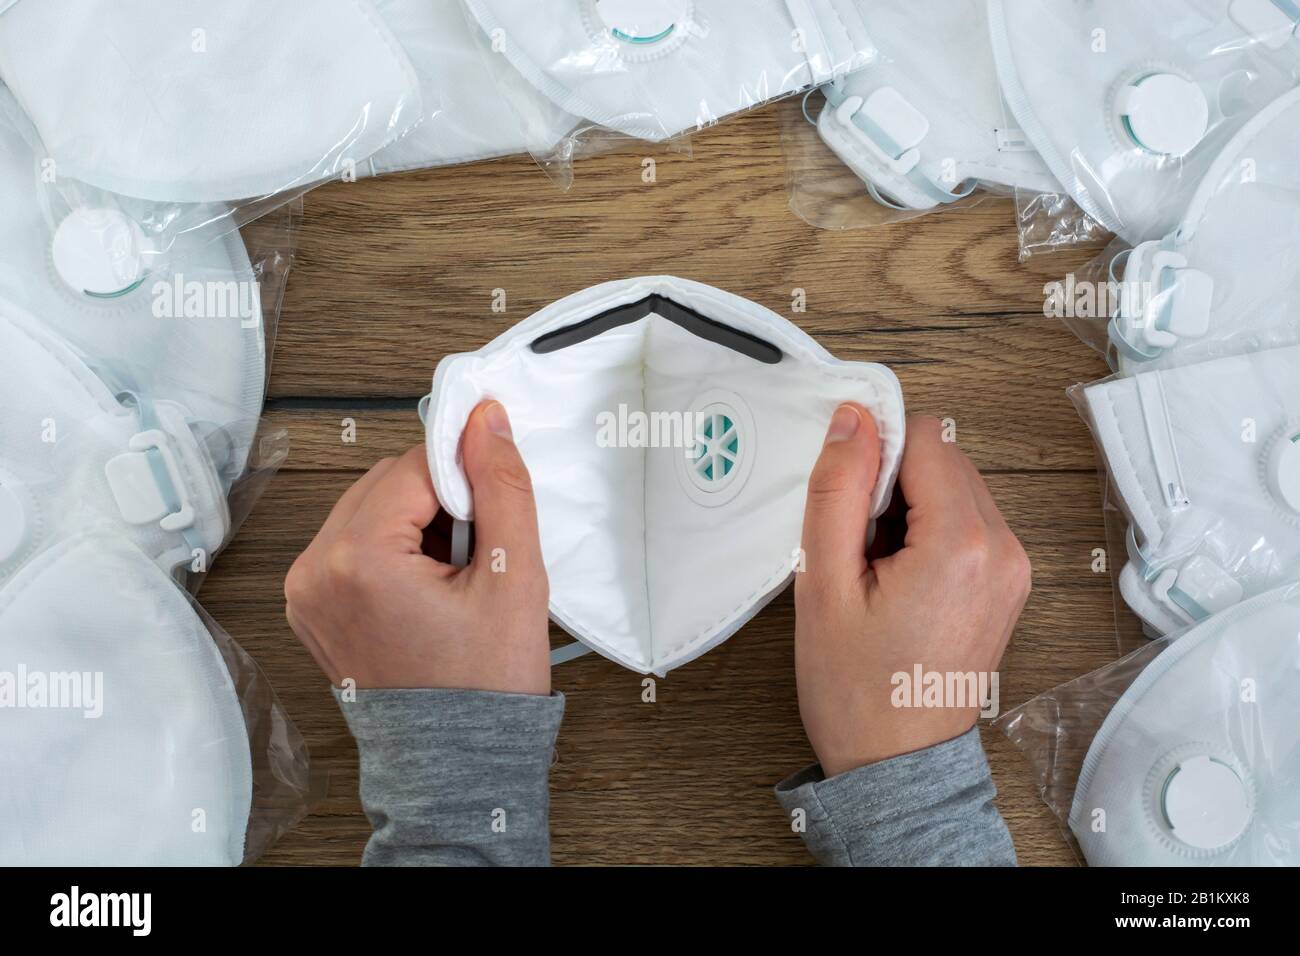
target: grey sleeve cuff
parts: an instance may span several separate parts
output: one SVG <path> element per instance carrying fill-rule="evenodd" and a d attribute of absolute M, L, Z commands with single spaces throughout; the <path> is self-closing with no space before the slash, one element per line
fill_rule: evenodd
<path fill-rule="evenodd" d="M 892 758 L 826 779 L 816 764 L 782 781 L 776 788 L 777 798 L 796 826 L 803 820 L 802 837 L 820 863 L 842 866 L 1016 866 L 1015 851 L 1006 827 L 993 802 L 996 793 L 976 727 L 966 734 L 924 750 Z"/>
<path fill-rule="evenodd" d="M 363 855 L 363 865 L 549 865 L 549 769 L 564 710 L 563 695 L 546 697 L 461 690 L 362 690 L 349 702 L 337 688 L 333 691 L 360 751 L 360 797 L 374 831 Z"/>

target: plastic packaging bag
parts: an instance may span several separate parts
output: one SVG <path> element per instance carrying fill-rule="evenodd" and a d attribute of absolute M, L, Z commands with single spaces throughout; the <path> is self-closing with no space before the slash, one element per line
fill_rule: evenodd
<path fill-rule="evenodd" d="M 1078 205 L 1102 225 L 1134 245 L 1170 234 L 1217 154 L 1254 115 L 1294 86 L 1300 59 L 1296 7 L 1286 0 L 1152 0 L 1138 4 L 1122 0 L 1052 3 L 1035 0 L 989 0 L 990 32 L 999 80 L 1016 123 Z"/>
<path fill-rule="evenodd" d="M 1129 526 L 1125 539 L 1127 562 L 1119 573 L 1119 589 L 1125 601 L 1153 632 L 1171 633 L 1300 575 L 1300 375 L 1300 346 L 1291 346 L 1123 377 L 1075 388 L 1069 393 L 1092 430 L 1119 506 Z"/>
<path fill-rule="evenodd" d="M 809 91 L 800 101 L 779 104 L 779 118 L 791 211 L 812 226 L 833 231 L 868 228 L 912 219 L 934 211 L 970 207 L 983 201 L 991 195 L 987 190 L 977 189 L 944 203 L 921 209 L 903 209 L 892 199 L 870 186 L 829 147 L 818 132 L 818 116 L 827 108 L 822 91 Z"/>
<path fill-rule="evenodd" d="M 478 161 L 507 155 L 550 152 L 576 122 L 572 116 L 562 116 L 502 58 L 489 55 L 477 25 L 471 23 L 459 0 L 376 0 L 376 8 L 401 43 L 419 78 L 425 110 L 424 121 L 365 162 L 362 173 L 374 175 Z M 544 128 L 528 128 L 520 117 L 544 118 Z"/>
<path fill-rule="evenodd" d="M 254 436 L 257 423 L 197 421 L 181 402 L 123 388 L 43 320 L 0 298 L 0 624 L 0 804 L 7 808 L 0 832 L 0 864 L 233 865 L 257 855 L 304 812 L 314 790 L 304 746 L 252 661 L 206 617 L 181 584 L 195 589 L 287 452 L 287 437 L 278 429 Z M 251 436 L 234 462 L 237 435 Z"/>
<path fill-rule="evenodd" d="M 581 0 L 551 7 L 526 0 L 463 0 L 504 99 L 511 103 L 529 137 L 531 153 L 556 181 L 568 183 L 574 158 L 634 140 L 664 143 L 709 126 L 733 114 L 809 88 L 864 65 L 872 51 L 857 3 L 827 0 L 793 3 L 782 0 L 756 0 L 742 4 L 716 0 L 674 0 L 651 4 L 625 0 Z"/>
<path fill-rule="evenodd" d="M 1084 244 L 1103 243 L 1111 234 L 1088 215 L 1064 192 L 1038 192 L 1017 188 L 1015 194 L 1020 262 L 1025 262 L 1037 255 L 1059 251 Z"/>
<path fill-rule="evenodd" d="M 1058 192 L 1061 187 L 1006 113 L 993 63 L 984 0 L 878 0 L 859 8 L 874 49 L 862 68 L 821 87 L 818 95 L 805 96 L 803 115 L 818 135 L 811 137 L 792 111 L 784 111 L 783 137 L 790 174 L 793 209 L 814 225 L 835 229 L 875 225 L 961 204 L 981 186 L 1007 196 L 1017 189 Z M 861 201 L 865 191 L 884 211 Z"/>
<path fill-rule="evenodd" d="M 354 175 L 358 166 L 438 110 L 438 102 L 425 103 L 417 74 L 401 43 L 370 0 L 287 0 L 271 5 L 242 0 L 212 4 L 197 0 L 178 0 L 162 5 L 142 0 L 13 0 L 0 8 L 0 77 L 8 88 L 0 98 L 9 126 L 21 131 L 40 164 L 30 171 L 39 185 L 51 230 L 58 230 L 72 210 L 94 209 L 108 215 L 144 261 L 178 255 L 223 237 L 328 179 Z"/>
<path fill-rule="evenodd" d="M 233 420 L 222 426 L 197 420 L 161 375 L 150 380 L 167 398 L 125 388 L 110 367 L 102 378 L 93 356 L 75 348 L 47 322 L 0 297 L 0 703 L 0 804 L 7 809 L 0 837 L 1 864 L 236 864 L 259 853 L 304 811 L 312 789 L 305 748 L 252 662 L 206 617 L 180 585 L 196 586 L 287 452 L 287 437 L 276 429 L 253 438 L 257 424 Z M 235 462 L 235 435 L 251 436 Z"/>
<path fill-rule="evenodd" d="M 7 110 L 0 119 L 0 251 L 0 741 L 0 864 L 235 864 L 254 858 L 303 814 L 317 794 L 302 741 L 255 665 L 190 597 L 288 453 L 283 430 L 258 430 L 281 298 L 292 258 L 297 203 L 287 203 L 241 232 L 216 232 L 210 242 L 183 233 L 169 248 L 145 255 L 140 224 L 160 205 L 133 199 L 138 216 L 125 216 L 118 196 L 105 206 L 69 208 L 52 229 L 48 193 L 40 182 L 41 159 Z"/>
<path fill-rule="evenodd" d="M 1294 675 L 1300 670 L 1300 586 L 1290 583 L 1217 614 L 1183 633 L 1159 639 L 1110 665 L 1042 694 L 994 722 L 1025 754 L 1045 802 L 1067 830 L 1073 844 L 1092 865 L 1296 865 L 1300 860 L 1300 804 L 1295 800 L 1300 773 L 1300 725 Z"/>
<path fill-rule="evenodd" d="M 1294 159 L 1300 152 L 1300 91 L 1290 91 L 1256 115 L 1219 154 L 1194 194 L 1178 225 L 1166 236 L 1131 247 L 1119 240 L 1085 271 L 1087 283 L 1106 282 L 1110 287 L 1109 308 L 1092 323 L 1072 323 L 1077 333 L 1096 347 L 1100 339 L 1113 367 L 1125 374 L 1300 343 L 1300 276 L 1294 239 L 1300 234 L 1300 169 Z"/>
<path fill-rule="evenodd" d="M 75 532 L 51 545 L 0 585 L 0 804 L 6 808 L 0 833 L 0 865 L 234 865 L 255 858 L 303 815 L 321 789 L 311 776 L 306 748 L 255 664 L 174 582 L 125 538 L 93 531 Z"/>

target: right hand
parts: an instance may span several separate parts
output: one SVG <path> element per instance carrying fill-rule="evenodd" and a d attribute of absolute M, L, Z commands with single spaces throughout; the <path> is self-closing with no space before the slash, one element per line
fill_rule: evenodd
<path fill-rule="evenodd" d="M 943 440 L 941 423 L 931 417 L 910 418 L 899 483 L 908 507 L 905 544 L 895 555 L 868 561 L 867 546 L 870 500 L 879 472 L 880 441 L 873 417 L 858 405 L 842 405 L 837 411 L 810 481 L 803 536 L 806 566 L 796 581 L 796 670 L 801 716 L 811 744 L 826 777 L 950 740 L 970 730 L 977 718 L 980 705 L 896 708 L 892 675 L 903 672 L 910 681 L 917 664 L 923 672 L 991 674 L 997 668 L 1030 592 L 1031 570 L 1026 553 L 1002 517 L 975 466 L 953 443 Z"/>

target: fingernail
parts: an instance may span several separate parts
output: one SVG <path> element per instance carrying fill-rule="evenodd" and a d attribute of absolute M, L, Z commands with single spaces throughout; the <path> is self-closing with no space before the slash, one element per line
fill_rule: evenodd
<path fill-rule="evenodd" d="M 826 443 L 842 442 L 852 439 L 859 429 L 861 424 L 861 414 L 854 406 L 846 404 L 840 406 L 836 411 L 832 419 L 826 438 Z"/>
<path fill-rule="evenodd" d="M 506 410 L 500 402 L 490 401 L 484 407 L 483 413 L 486 425 L 491 432 L 502 437 L 513 440 L 510 422 Z"/>

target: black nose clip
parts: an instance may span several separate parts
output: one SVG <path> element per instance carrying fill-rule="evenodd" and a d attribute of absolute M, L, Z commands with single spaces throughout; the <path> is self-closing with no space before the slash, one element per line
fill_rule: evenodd
<path fill-rule="evenodd" d="M 724 347 L 764 364 L 775 365 L 783 359 L 783 353 L 779 348 L 757 337 L 705 317 L 693 310 L 657 293 L 633 303 L 616 307 L 584 321 L 544 334 L 531 343 L 531 350 L 538 354 L 553 353 L 589 340 L 616 328 L 634 323 L 651 315 L 657 315 L 702 339 Z"/>

